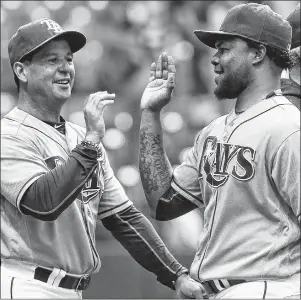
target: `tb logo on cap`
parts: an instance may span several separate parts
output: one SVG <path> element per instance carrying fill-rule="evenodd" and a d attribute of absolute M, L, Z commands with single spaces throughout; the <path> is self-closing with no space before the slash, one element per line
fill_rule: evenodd
<path fill-rule="evenodd" d="M 40 22 L 42 24 L 46 24 L 48 28 L 49 31 L 53 31 L 54 34 L 58 34 L 62 32 L 63 32 L 63 30 L 61 26 L 57 23 L 52 20 L 48 19 L 45 19 Z"/>

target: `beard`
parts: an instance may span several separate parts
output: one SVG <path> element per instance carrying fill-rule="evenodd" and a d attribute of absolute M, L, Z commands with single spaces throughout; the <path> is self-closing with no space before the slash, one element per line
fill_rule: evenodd
<path fill-rule="evenodd" d="M 223 73 L 221 78 L 219 78 L 219 81 L 217 86 L 214 91 L 215 96 L 220 100 L 225 99 L 234 99 L 238 97 L 248 86 L 251 80 L 250 71 L 247 65 L 242 65 L 242 66 L 233 72 L 227 74 Z"/>

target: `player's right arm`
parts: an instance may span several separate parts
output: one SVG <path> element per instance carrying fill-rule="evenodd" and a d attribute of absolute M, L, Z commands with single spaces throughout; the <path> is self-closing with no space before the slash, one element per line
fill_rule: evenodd
<path fill-rule="evenodd" d="M 163 146 L 163 136 L 162 127 L 160 119 L 161 109 L 170 101 L 172 91 L 174 87 L 175 73 L 175 66 L 172 58 L 164 53 L 159 56 L 158 64 L 154 63 L 151 66 L 149 82 L 142 96 L 140 105 L 141 113 L 140 136 L 139 168 L 144 192 L 152 213 L 156 211 L 157 204 L 161 196 L 167 192 L 171 185 L 172 175 L 172 168 Z"/>
<path fill-rule="evenodd" d="M 162 108 L 169 103 L 174 86 L 175 78 L 175 65 L 172 57 L 164 53 L 159 56 L 158 62 L 151 65 L 149 82 L 142 96 L 140 108 L 141 112 L 140 137 L 139 167 L 141 179 L 144 191 L 150 210 L 151 216 L 159 220 L 169 220 L 180 216 L 198 207 L 193 201 L 189 201 L 178 191 L 172 187 L 173 179 L 173 171 L 171 165 L 164 149 L 163 140 L 163 134 L 160 116 Z"/>
<path fill-rule="evenodd" d="M 43 158 L 35 147 L 27 140 L 17 135 L 1 134 L 1 167 L 2 176 L 1 180 L 2 192 L 5 198 L 18 207 L 22 213 L 29 215 L 44 221 L 50 221 L 54 220 L 75 200 L 85 183 L 90 177 L 97 167 L 98 163 L 97 151 L 93 146 L 85 145 L 77 145 L 71 152 L 67 160 L 63 163 L 50 170 L 46 166 Z M 84 112 L 87 130 L 85 140 L 99 144 L 104 134 L 105 129 L 103 117 L 103 112 L 106 105 L 114 102 L 115 95 L 109 94 L 106 92 L 98 92 L 90 96 L 86 104 Z"/>

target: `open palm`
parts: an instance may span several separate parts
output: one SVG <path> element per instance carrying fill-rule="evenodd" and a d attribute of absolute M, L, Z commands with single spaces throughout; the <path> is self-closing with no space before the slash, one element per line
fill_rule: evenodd
<path fill-rule="evenodd" d="M 146 109 L 153 111 L 159 111 L 169 102 L 171 98 L 171 94 L 174 88 L 175 84 L 175 75 L 176 71 L 174 62 L 172 57 L 168 56 L 164 51 L 159 57 L 157 64 L 154 61 L 151 66 L 149 82 L 145 89 L 141 99 L 141 110 Z"/>

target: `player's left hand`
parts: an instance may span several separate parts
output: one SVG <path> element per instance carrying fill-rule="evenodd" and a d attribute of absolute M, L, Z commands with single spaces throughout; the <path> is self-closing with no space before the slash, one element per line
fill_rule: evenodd
<path fill-rule="evenodd" d="M 184 299 L 207 299 L 209 298 L 202 284 L 192 279 L 189 275 L 185 274 L 179 276 L 175 283 L 176 292 L 179 298 Z"/>
<path fill-rule="evenodd" d="M 155 112 L 159 112 L 170 101 L 172 92 L 174 88 L 175 84 L 175 76 L 176 72 L 174 60 L 164 52 L 159 56 L 157 63 L 153 62 L 150 69 L 150 73 L 149 82 L 145 89 L 141 99 L 140 109 L 142 110 L 146 109 Z"/>

